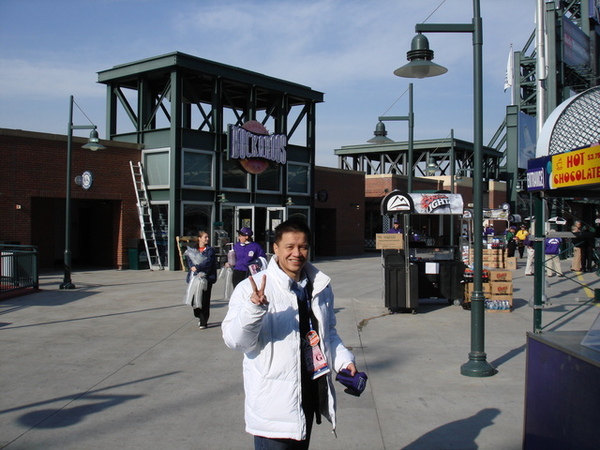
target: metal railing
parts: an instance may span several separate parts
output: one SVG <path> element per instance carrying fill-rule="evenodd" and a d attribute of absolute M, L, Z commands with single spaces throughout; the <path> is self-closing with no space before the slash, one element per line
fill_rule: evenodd
<path fill-rule="evenodd" d="M 591 289 L 587 284 L 580 280 L 575 276 L 566 275 L 565 279 L 570 281 L 578 285 L 583 289 L 593 291 L 593 296 L 572 309 L 567 310 L 556 318 L 548 323 L 542 326 L 541 317 L 540 318 L 540 322 L 539 333 L 558 322 L 563 322 L 565 318 L 572 315 L 579 310 L 592 304 L 597 303 L 600 299 L 600 290 L 596 289 Z M 572 254 L 574 248 L 580 244 L 574 244 L 569 243 L 557 256 Z M 546 259 L 544 259 L 544 263 L 541 265 L 541 269 L 544 273 L 548 271 L 554 272 L 554 269 L 550 267 L 546 264 Z M 594 264 L 597 268 L 599 260 L 598 254 L 595 248 L 592 251 Z M 595 270 L 597 276 L 600 276 L 600 268 Z M 544 303 L 541 307 L 549 306 L 549 303 Z M 536 329 L 535 322 L 534 324 L 534 330 Z"/>
<path fill-rule="evenodd" d="M 32 288 L 39 289 L 39 260 L 37 247 L 29 245 L 0 244 L 0 294 Z"/>

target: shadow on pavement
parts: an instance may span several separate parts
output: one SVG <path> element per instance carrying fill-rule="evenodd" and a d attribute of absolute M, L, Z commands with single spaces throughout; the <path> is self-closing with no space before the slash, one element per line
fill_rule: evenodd
<path fill-rule="evenodd" d="M 479 448 L 475 441 L 481 430 L 494 424 L 493 420 L 501 411 L 495 408 L 486 408 L 474 415 L 465 419 L 457 420 L 437 428 L 425 434 L 407 446 L 401 448 L 404 450 L 410 450 L 444 448 L 477 449 Z"/>

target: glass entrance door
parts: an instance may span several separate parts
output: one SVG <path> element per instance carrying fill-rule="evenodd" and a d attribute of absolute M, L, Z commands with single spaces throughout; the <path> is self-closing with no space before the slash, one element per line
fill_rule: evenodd
<path fill-rule="evenodd" d="M 243 227 L 247 227 L 253 229 L 256 234 L 255 226 L 254 228 L 255 220 L 255 212 L 253 206 L 237 206 L 235 212 L 235 224 L 234 231 L 237 235 L 237 231 Z"/>
<path fill-rule="evenodd" d="M 286 210 L 282 207 L 250 206 L 236 206 L 235 213 L 233 236 L 237 237 L 237 231 L 243 227 L 250 227 L 253 231 L 253 239 L 262 246 L 266 253 L 273 253 L 272 247 L 274 234 L 274 230 L 277 225 L 285 220 Z"/>
<path fill-rule="evenodd" d="M 234 231 L 237 241 L 237 231 L 243 227 L 247 227 L 253 230 L 253 234 L 252 239 L 264 248 L 266 243 L 266 230 L 265 226 L 266 218 L 266 207 L 249 206 L 237 206 L 235 212 L 235 226 Z"/>
<path fill-rule="evenodd" d="M 264 249 L 266 253 L 273 253 L 273 248 L 275 228 L 281 223 L 285 220 L 285 216 L 286 210 L 282 207 L 267 207 L 266 210 L 266 234 L 265 245 Z"/>

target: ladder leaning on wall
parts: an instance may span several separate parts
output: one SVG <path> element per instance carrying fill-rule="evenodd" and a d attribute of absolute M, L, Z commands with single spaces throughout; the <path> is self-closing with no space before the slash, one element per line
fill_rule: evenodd
<path fill-rule="evenodd" d="M 143 239 L 150 269 L 153 270 L 162 270 L 163 266 L 159 254 L 156 240 L 156 236 L 152 218 L 150 201 L 144 178 L 143 166 L 141 162 L 134 163 L 130 160 L 130 166 L 136 194 L 138 214 L 140 222 Z"/>

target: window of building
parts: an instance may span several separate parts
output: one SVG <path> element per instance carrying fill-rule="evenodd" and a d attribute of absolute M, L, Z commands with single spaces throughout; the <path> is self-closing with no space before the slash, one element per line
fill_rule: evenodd
<path fill-rule="evenodd" d="M 188 236 L 196 236 L 200 230 L 207 231 L 210 235 L 211 231 L 213 204 L 183 203 L 183 219 L 182 223 L 183 229 L 183 235 Z"/>
<path fill-rule="evenodd" d="M 249 185 L 249 175 L 241 166 L 237 160 L 229 160 L 224 157 L 223 159 L 222 182 L 222 187 L 229 189 L 238 189 L 247 190 Z"/>
<path fill-rule="evenodd" d="M 287 185 L 289 193 L 300 194 L 309 194 L 309 164 L 295 163 L 288 163 L 288 170 Z"/>
<path fill-rule="evenodd" d="M 209 189 L 213 187 L 213 181 L 214 165 L 213 152 L 207 152 L 192 150 L 184 150 L 183 155 L 182 173 L 183 177 L 182 183 L 184 187 L 188 187 L 205 188 Z"/>
<path fill-rule="evenodd" d="M 144 168 L 147 182 L 149 187 L 157 188 L 155 187 L 168 188 L 169 186 L 169 149 L 157 149 L 144 152 Z"/>
<path fill-rule="evenodd" d="M 155 233 L 157 249 L 163 266 L 168 267 L 168 203 L 158 203 L 154 202 L 151 206 L 152 217 Z"/>
<path fill-rule="evenodd" d="M 261 173 L 256 176 L 256 190 L 259 191 L 277 192 L 281 192 L 281 165 L 276 163 L 271 163 L 265 171 Z"/>

